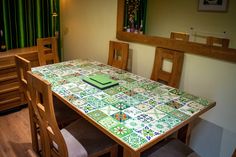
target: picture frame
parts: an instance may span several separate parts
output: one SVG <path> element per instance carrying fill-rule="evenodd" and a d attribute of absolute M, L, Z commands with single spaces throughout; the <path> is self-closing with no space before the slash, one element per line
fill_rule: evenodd
<path fill-rule="evenodd" d="M 199 0 L 198 10 L 201 11 L 216 11 L 223 12 L 227 11 L 228 1 L 229 0 Z"/>

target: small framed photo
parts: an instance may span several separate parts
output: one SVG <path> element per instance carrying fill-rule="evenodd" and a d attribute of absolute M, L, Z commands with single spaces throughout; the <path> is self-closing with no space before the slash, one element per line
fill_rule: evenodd
<path fill-rule="evenodd" d="M 221 11 L 223 12 L 227 10 L 228 0 L 199 0 L 199 4 L 198 9 L 200 11 Z"/>

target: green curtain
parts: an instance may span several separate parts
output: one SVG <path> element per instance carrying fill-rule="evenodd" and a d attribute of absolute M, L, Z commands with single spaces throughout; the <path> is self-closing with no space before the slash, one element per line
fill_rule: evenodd
<path fill-rule="evenodd" d="M 6 44 L 6 50 L 10 49 L 15 48 L 27 47 L 36 45 L 37 38 L 44 37 L 48 37 L 55 36 L 55 32 L 59 32 L 60 28 L 59 14 L 59 0 L 0 0 L 0 20 L 1 25 L 0 26 L 0 30 L 2 30 L 3 34 L 0 40 L 1 44 Z M 57 13 L 57 16 L 53 16 L 53 13 Z"/>

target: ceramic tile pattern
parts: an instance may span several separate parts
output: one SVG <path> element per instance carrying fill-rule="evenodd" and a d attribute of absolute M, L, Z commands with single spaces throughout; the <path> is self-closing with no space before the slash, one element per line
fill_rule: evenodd
<path fill-rule="evenodd" d="M 61 63 L 38 67 L 32 69 L 33 72 L 38 74 L 51 83 L 53 91 L 58 94 L 97 123 L 135 150 L 141 147 L 149 141 L 163 134 L 170 129 L 178 125 L 211 104 L 213 102 L 184 92 L 140 76 L 118 69 L 112 67 L 95 61 L 83 60 L 78 59 Z M 82 81 L 83 77 L 91 76 L 98 74 L 105 74 L 118 81 L 119 85 L 103 90 L 94 87 Z"/>

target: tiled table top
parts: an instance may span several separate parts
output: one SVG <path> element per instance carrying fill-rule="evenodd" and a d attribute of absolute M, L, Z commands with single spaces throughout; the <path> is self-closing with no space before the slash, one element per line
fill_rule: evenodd
<path fill-rule="evenodd" d="M 169 130 L 187 120 L 194 115 L 213 104 L 214 102 L 192 95 L 171 87 L 159 83 L 146 78 L 105 65 L 95 61 L 81 60 L 75 60 L 34 68 L 31 70 L 35 73 L 37 73 L 52 84 L 52 90 L 66 100 L 72 105 L 85 114 L 98 124 L 125 143 L 134 150 L 140 149 L 143 145 L 163 134 Z M 88 76 L 97 74 L 105 74 L 118 81 L 120 85 L 103 90 L 97 88 L 82 81 L 82 78 Z"/>

